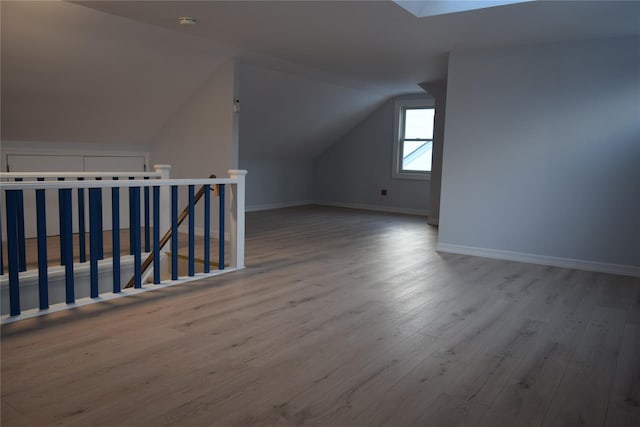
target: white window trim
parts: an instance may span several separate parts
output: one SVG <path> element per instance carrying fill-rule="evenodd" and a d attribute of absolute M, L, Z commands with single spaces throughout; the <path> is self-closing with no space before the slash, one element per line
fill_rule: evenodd
<path fill-rule="evenodd" d="M 411 172 L 401 171 L 401 164 L 402 160 L 400 154 L 400 139 L 402 132 L 400 120 L 401 114 L 401 110 L 404 108 L 435 108 L 435 104 L 433 100 L 426 99 L 414 100 L 409 99 L 407 100 L 398 100 L 395 102 L 394 119 L 393 155 L 392 168 L 392 177 L 399 179 L 430 180 L 431 178 L 431 171 L 427 172 Z"/>

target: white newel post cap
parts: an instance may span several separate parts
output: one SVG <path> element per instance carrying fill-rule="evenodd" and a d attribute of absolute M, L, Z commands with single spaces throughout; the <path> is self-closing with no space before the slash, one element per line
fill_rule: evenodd
<path fill-rule="evenodd" d="M 248 171 L 246 170 L 233 169 L 229 169 L 228 172 L 230 176 L 242 176 L 247 175 Z"/>
<path fill-rule="evenodd" d="M 171 169 L 171 165 L 153 165 L 153 169 L 154 168 L 156 172 L 159 172 L 164 175 L 165 174 L 168 176 Z"/>

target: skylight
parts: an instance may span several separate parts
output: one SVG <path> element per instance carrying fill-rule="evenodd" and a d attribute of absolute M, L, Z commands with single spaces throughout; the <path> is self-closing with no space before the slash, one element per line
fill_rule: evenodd
<path fill-rule="evenodd" d="M 479 0 L 469 1 L 463 0 L 459 1 L 429 0 L 431 1 L 415 0 L 392 0 L 398 5 L 417 17 L 423 17 L 441 15 L 453 13 L 513 4 L 530 2 L 536 0 L 501 0 L 489 1 Z"/>

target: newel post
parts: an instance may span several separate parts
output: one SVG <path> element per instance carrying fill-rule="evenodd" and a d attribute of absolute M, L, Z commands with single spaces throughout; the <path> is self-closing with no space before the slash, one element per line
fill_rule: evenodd
<path fill-rule="evenodd" d="M 170 186 L 160 186 L 160 221 L 159 228 L 160 232 L 159 235 L 162 236 L 171 228 L 171 220 L 170 216 L 171 208 L 171 201 Z M 166 180 L 170 179 L 170 175 L 171 165 L 161 164 L 154 165 L 155 172 L 160 174 L 160 180 Z M 161 270 L 165 272 L 169 272 L 169 264 L 167 260 L 166 252 L 168 251 L 168 245 L 166 245 L 160 252 L 161 255 L 160 260 Z M 154 224 L 152 225 L 155 227 L 158 225 Z"/>
<path fill-rule="evenodd" d="M 244 268 L 245 221 L 245 180 L 246 170 L 241 170 L 229 169 L 230 178 L 237 180 L 237 184 L 231 186 L 230 221 L 230 226 L 231 240 L 230 244 L 231 252 L 231 265 L 236 268 Z M 223 239 L 224 235 L 219 237 Z"/>

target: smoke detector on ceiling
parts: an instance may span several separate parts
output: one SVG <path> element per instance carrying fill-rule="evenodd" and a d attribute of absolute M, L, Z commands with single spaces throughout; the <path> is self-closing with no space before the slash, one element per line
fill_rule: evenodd
<path fill-rule="evenodd" d="M 194 25 L 197 23 L 197 19 L 192 17 L 188 17 L 184 16 L 185 17 L 179 17 L 178 20 L 179 24 L 182 25 L 191 26 L 189 25 Z"/>

